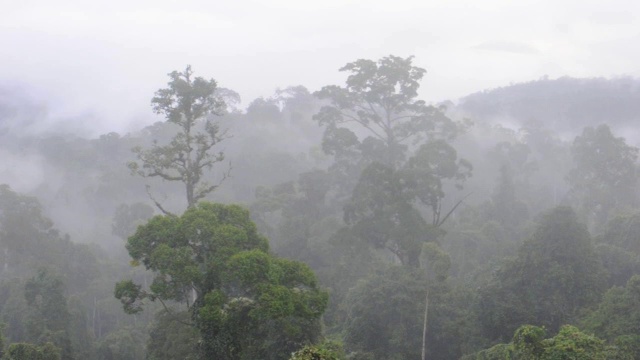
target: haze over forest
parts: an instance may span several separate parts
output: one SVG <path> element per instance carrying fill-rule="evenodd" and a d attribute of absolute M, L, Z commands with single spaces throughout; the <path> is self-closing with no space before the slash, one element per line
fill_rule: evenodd
<path fill-rule="evenodd" d="M 597 2 L 463 2 L 360 2 L 356 1 L 207 3 L 195 1 L 120 2 L 29 1 L 4 4 L 0 21 L 0 359 L 271 359 L 275 360 L 526 359 L 639 359 L 640 355 L 640 197 L 638 158 L 640 109 L 640 27 L 634 2 L 618 1 L 604 8 Z"/>

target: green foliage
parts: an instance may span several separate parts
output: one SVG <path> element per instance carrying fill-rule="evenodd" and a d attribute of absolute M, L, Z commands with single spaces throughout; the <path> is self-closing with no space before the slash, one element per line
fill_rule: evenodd
<path fill-rule="evenodd" d="M 9 345 L 5 357 L 2 359 L 11 360 L 60 360 L 64 359 L 61 355 L 61 350 L 49 342 L 48 342 L 40 346 L 27 343 L 14 343 Z"/>
<path fill-rule="evenodd" d="M 599 238 L 599 241 L 608 244 L 613 245 L 630 252 L 640 257 L 640 213 L 637 209 L 630 211 L 624 211 L 617 214 L 608 221 L 602 234 Z"/>
<path fill-rule="evenodd" d="M 142 331 L 130 328 L 122 328 L 109 334 L 99 341 L 96 347 L 96 356 L 97 360 L 135 360 L 144 358 L 144 336 Z M 154 352 L 158 347 L 150 347 L 150 352 Z M 147 360 L 151 357 L 147 355 Z M 178 332 L 176 336 L 180 335 Z M 159 344 L 152 344 L 156 346 Z"/>
<path fill-rule="evenodd" d="M 408 160 L 401 172 L 406 184 L 407 189 L 413 197 L 432 210 L 434 218 L 432 223 L 438 226 L 446 220 L 441 214 L 442 200 L 445 196 L 444 189 L 445 180 L 452 182 L 456 188 L 461 189 L 464 182 L 471 176 L 472 166 L 467 160 L 459 159 L 456 149 L 443 139 L 435 139 L 422 144 Z"/>
<path fill-rule="evenodd" d="M 354 231 L 375 247 L 391 251 L 403 264 L 415 267 L 424 235 L 434 235 L 412 203 L 416 201 L 430 209 L 433 217 L 431 225 L 438 228 L 448 216 L 441 214 L 444 182 L 453 181 L 458 187 L 470 176 L 471 164 L 457 158 L 457 152 L 449 143 L 459 132 L 458 126 L 444 114 L 444 108 L 437 108 L 417 99 L 417 91 L 425 70 L 412 65 L 412 57 L 404 59 L 396 56 L 388 56 L 376 61 L 362 59 L 348 64 L 339 70 L 349 72 L 345 87 L 327 86 L 315 94 L 321 99 L 329 100 L 329 105 L 323 106 L 313 119 L 326 126 L 322 149 L 336 159 L 328 171 L 340 180 L 342 192 L 351 197 L 345 208 L 345 223 L 354 226 Z M 367 135 L 361 140 L 348 125 L 355 124 Z"/>
<path fill-rule="evenodd" d="M 619 247 L 605 243 L 596 244 L 595 250 L 599 259 L 607 273 L 607 284 L 619 286 L 626 284 L 629 279 L 635 274 L 640 273 L 640 257 L 634 253 L 625 250 Z"/>
<path fill-rule="evenodd" d="M 151 105 L 167 120 L 130 135 L 107 134 L 91 140 L 65 135 L 17 139 L 1 135 L 1 152 L 33 156 L 46 165 L 48 179 L 32 189 L 48 205 L 0 186 L 0 317 L 16 357 L 39 359 L 45 342 L 49 340 L 60 358 L 71 347 L 76 359 L 288 359 L 295 350 L 294 359 L 341 358 L 345 356 L 324 344 L 312 345 L 321 335 L 320 313 L 327 307 L 325 332 L 346 337 L 350 360 L 418 358 L 427 299 L 427 353 L 430 360 L 459 358 L 463 351 L 487 347 L 514 336 L 512 344 L 498 344 L 477 354 L 481 359 L 534 358 L 592 358 L 623 359 L 640 358 L 635 278 L 624 287 L 611 289 L 594 313 L 604 285 L 624 285 L 638 270 L 640 221 L 634 209 L 619 209 L 636 205 L 635 170 L 637 151 L 601 127 L 586 130 L 574 143 L 575 171 L 568 177 L 573 187 L 568 199 L 562 179 L 568 167 L 569 146 L 552 132 L 527 119 L 563 115 L 575 126 L 577 117 L 589 122 L 604 112 L 584 104 L 558 108 L 558 93 L 501 96 L 490 110 L 515 114 L 528 122 L 519 132 L 493 126 L 490 135 L 452 140 L 461 129 L 445 115 L 444 107 L 429 106 L 417 97 L 425 71 L 414 65 L 414 59 L 389 56 L 376 61 L 358 60 L 341 68 L 348 80 L 342 86 L 326 87 L 317 93 L 322 104 L 302 87 L 290 88 L 251 102 L 246 113 L 222 114 L 232 93 L 212 81 L 193 77 L 190 68 L 170 74 L 170 84 L 156 93 Z M 211 173 L 224 158 L 217 150 L 227 125 L 242 136 L 224 151 L 239 173 L 219 197 L 227 202 L 251 203 L 256 185 L 260 185 L 251 213 L 277 255 L 306 262 L 319 276 L 300 263 L 276 258 L 241 208 L 195 203 L 216 188 Z M 173 199 L 175 181 L 185 185 L 189 211 L 183 216 L 162 216 L 146 222 L 153 213 L 137 190 L 144 180 Z M 581 206 L 579 216 L 603 232 L 594 251 L 582 226 L 557 208 L 529 237 L 528 218 L 552 204 L 573 201 Z M 448 216 L 453 188 L 467 182 L 471 166 L 458 157 L 476 156 L 481 179 L 470 184 L 474 194 L 464 210 Z M 94 251 L 111 240 L 110 232 L 126 240 L 136 269 L 126 270 L 127 259 L 113 258 Z M 136 145 L 138 158 L 130 170 L 152 179 L 130 178 L 122 166 Z M 56 230 L 46 212 L 78 241 L 94 243 L 93 247 L 75 244 Z M 561 324 L 577 322 L 613 346 Z M 324 127 L 321 150 L 317 147 L 321 135 L 306 118 L 323 106 L 314 119 Z M 112 295 L 114 278 L 134 278 L 116 285 L 115 293 L 131 316 L 127 318 Z M 561 334 L 545 340 L 542 328 L 522 324 L 542 325 Z M 493 272 L 491 266 L 506 255 L 516 255 Z M 331 304 L 318 288 L 318 282 L 330 288 Z M 36 274 L 34 269 L 45 265 L 55 277 Z M 481 113 L 475 129 L 491 127 Z M 149 321 L 160 306 L 167 307 L 150 326 Z M 545 81 L 516 88 L 544 87 Z M 516 254 L 515 250 L 523 238 L 529 238 Z M 599 227 L 616 212 L 606 228 Z M 404 268 L 385 269 L 400 262 Z"/>
<path fill-rule="evenodd" d="M 410 271 L 402 267 L 394 267 L 382 274 L 377 274 L 360 283 L 350 291 L 346 304 L 348 308 L 348 316 L 345 326 L 345 344 L 349 352 L 371 352 L 375 360 L 393 358 L 402 359 L 419 358 L 421 353 L 422 333 L 422 317 L 424 310 L 424 301 L 426 286 L 426 278 L 421 274 Z"/>
<path fill-rule="evenodd" d="M 528 219 L 528 210 L 526 204 L 518 200 L 516 196 L 515 186 L 511 167 L 503 165 L 500 169 L 500 175 L 497 186 L 491 199 L 491 218 L 498 222 L 504 227 L 513 231 L 525 221 Z"/>
<path fill-rule="evenodd" d="M 143 299 L 143 295 L 141 291 L 141 286 L 134 283 L 131 280 L 118 282 L 115 286 L 115 289 L 114 293 L 116 298 L 120 300 L 123 305 L 124 311 L 128 314 L 134 314 L 142 311 L 143 307 L 139 300 Z"/>
<path fill-rule="evenodd" d="M 505 262 L 495 274 L 489 284 L 480 291 L 479 315 L 485 334 L 492 339 L 505 339 L 521 324 L 534 324 L 544 326 L 551 331 L 556 331 L 563 324 L 576 319 L 580 310 L 597 302 L 604 289 L 604 271 L 597 258 L 586 227 L 578 221 L 576 215 L 571 208 L 559 207 L 544 213 L 531 238 L 524 242 L 516 258 Z"/>
<path fill-rule="evenodd" d="M 429 226 L 424 220 L 421 215 L 412 205 L 404 187 L 404 183 L 393 169 L 379 163 L 375 163 L 366 168 L 353 192 L 351 201 L 345 208 L 345 222 L 352 225 L 352 232 L 375 248 L 388 250 L 398 258 L 403 265 L 417 267 L 420 250 L 423 242 L 436 239 L 428 237 L 435 232 L 430 230 Z"/>
<path fill-rule="evenodd" d="M 575 327 L 568 325 L 561 327 L 559 333 L 553 338 L 545 341 L 544 351 L 541 357 L 543 359 L 556 360 L 567 359 L 586 360 L 607 359 L 605 351 L 605 345 L 604 341 L 599 339 L 594 336 L 585 334 L 581 332 Z M 532 354 L 530 351 L 525 353 Z"/>
<path fill-rule="evenodd" d="M 346 223 L 352 226 L 353 232 L 376 248 L 388 250 L 396 256 L 403 265 L 417 267 L 420 250 L 424 242 L 437 241 L 444 233 L 439 227 L 447 220 L 448 214 L 442 214 L 441 202 L 445 195 L 442 189 L 444 179 L 465 180 L 469 173 L 462 172 L 463 166 L 456 162 L 455 150 L 443 141 L 423 145 L 403 168 L 397 171 L 380 163 L 373 163 L 364 169 L 357 184 L 354 188 L 350 202 L 345 206 L 344 218 Z M 414 205 L 416 199 L 431 210 L 433 218 L 431 224 L 427 223 Z"/>
<path fill-rule="evenodd" d="M 26 320 L 26 328 L 28 337 L 34 342 L 38 343 L 51 342 L 57 346 L 61 351 L 62 360 L 69 360 L 74 358 L 74 351 L 72 347 L 70 335 L 71 317 L 67 305 L 67 300 L 64 294 L 64 283 L 58 278 L 49 274 L 45 269 L 40 269 L 37 275 L 26 282 L 24 293 L 30 312 Z"/>
<path fill-rule="evenodd" d="M 308 345 L 292 354 L 289 360 L 344 360 L 345 358 L 344 350 L 342 348 L 342 344 L 331 341 L 323 341 L 322 343 L 315 345 Z"/>
<path fill-rule="evenodd" d="M 49 341 L 56 344 L 64 358 L 69 358 L 70 352 L 76 359 L 93 359 L 95 347 L 113 330 L 137 322 L 143 328 L 150 317 L 144 314 L 126 319 L 113 296 L 113 278 L 121 276 L 126 261 L 121 263 L 105 256 L 97 247 L 72 243 L 68 237 L 61 237 L 50 220 L 45 217 L 42 208 L 36 199 L 17 194 L 5 186 L 0 186 L 0 243 L 3 249 L 0 276 L 0 317 L 6 325 L 4 333 L 8 343 L 26 342 L 38 344 Z M 37 267 L 47 267 L 46 275 L 36 272 Z M 138 346 L 139 350 L 143 350 L 144 338 Z M 143 277 L 136 274 L 141 282 Z"/>
<path fill-rule="evenodd" d="M 154 271 L 155 275 L 149 293 L 141 291 L 131 284 L 121 283 L 118 286 L 122 294 L 130 294 L 128 301 L 132 299 L 169 300 L 184 302 L 190 307 L 194 302 L 192 298 L 194 290 L 201 298 L 210 289 L 217 288 L 222 280 L 221 276 L 224 265 L 230 257 L 242 251 L 257 249 L 263 251 L 269 250 L 267 240 L 259 235 L 246 210 L 234 205 L 227 206 L 219 204 L 203 203 L 186 211 L 182 217 L 164 216 L 155 216 L 147 224 L 140 227 L 127 243 L 127 248 L 134 261 L 142 264 L 148 269 Z"/>
<path fill-rule="evenodd" d="M 130 205 L 126 204 L 122 204 L 116 209 L 113 220 L 112 227 L 112 233 L 124 240 L 125 240 L 135 232 L 137 226 L 141 225 L 154 215 L 153 208 L 143 203 L 135 203 Z"/>
<path fill-rule="evenodd" d="M 430 282 L 436 281 L 441 282 L 445 280 L 448 276 L 451 265 L 451 260 L 448 254 L 441 249 L 436 243 L 425 243 L 422 247 L 420 258 L 421 268 L 425 270 L 428 278 Z"/>
<path fill-rule="evenodd" d="M 589 330 L 610 341 L 622 336 L 635 335 L 640 333 L 640 275 L 634 275 L 627 283 L 625 287 L 614 287 L 608 290 L 598 308 L 587 316 L 583 322 L 585 327 Z"/>
<path fill-rule="evenodd" d="M 149 333 L 149 338 L 146 345 L 146 360 L 172 360 L 176 359 L 193 360 L 197 360 L 201 358 L 201 348 L 199 345 L 201 338 L 198 329 L 191 324 L 191 315 L 187 312 L 173 312 L 161 311 L 156 317 L 155 321 L 151 326 Z M 124 344 L 128 344 L 127 338 Z M 114 360 L 120 358 L 114 356 Z"/>
<path fill-rule="evenodd" d="M 155 141 L 151 149 L 145 150 L 137 146 L 133 150 L 140 161 L 128 163 L 132 173 L 145 177 L 158 177 L 167 181 L 181 181 L 185 186 L 188 207 L 190 208 L 217 188 L 217 184 L 210 184 L 203 178 L 205 170 L 210 170 L 215 164 L 224 160 L 224 154 L 220 152 L 215 154 L 210 151 L 225 138 L 226 134 L 220 131 L 219 126 L 209 115 L 221 115 L 226 111 L 226 105 L 219 91 L 215 79 L 207 80 L 201 77 L 192 78 L 193 73 L 189 65 L 183 73 L 175 71 L 169 74 L 171 80 L 168 84 L 168 88 L 158 90 L 151 101 L 154 111 L 158 114 L 164 115 L 167 121 L 178 126 L 179 131 L 167 145 L 158 145 Z M 198 131 L 198 121 L 204 121 L 204 131 Z M 164 211 L 156 200 L 156 204 Z"/>
<path fill-rule="evenodd" d="M 609 346 L 602 340 L 592 335 L 585 334 L 575 327 L 570 325 L 563 325 L 557 335 L 551 338 L 545 339 L 545 329 L 529 325 L 524 325 L 517 330 L 510 344 L 499 344 L 489 349 L 481 351 L 475 354 L 465 356 L 462 360 L 611 360 L 615 359 L 622 360 L 633 359 L 631 350 L 632 346 Z"/>
<path fill-rule="evenodd" d="M 0 282 L 0 305 L 2 309 L 1 315 L 3 324 L 2 333 L 7 343 L 28 341 L 26 331 L 26 321 L 29 311 L 24 294 L 24 282 L 17 279 L 7 280 Z"/>
<path fill-rule="evenodd" d="M 539 358 L 545 350 L 541 342 L 544 338 L 546 334 L 544 328 L 528 325 L 523 325 L 515 331 L 512 342 L 515 356 L 524 360 L 529 359 L 534 360 Z"/>
<path fill-rule="evenodd" d="M 314 274 L 306 265 L 294 261 L 276 258 L 269 254 L 267 240 L 259 234 L 247 211 L 236 205 L 201 203 L 189 209 L 181 217 L 157 216 L 138 229 L 128 242 L 127 247 L 134 261 L 153 271 L 155 276 L 148 290 L 130 281 L 124 281 L 116 284 L 116 295 L 122 302 L 126 311 L 134 313 L 140 311 L 144 300 L 174 301 L 185 304 L 201 337 L 200 346 L 204 356 L 225 359 L 285 359 L 297 346 L 314 341 L 320 332 L 318 321 L 327 305 L 328 294 L 318 289 Z"/>
<path fill-rule="evenodd" d="M 344 305 L 347 310 L 347 317 L 344 326 L 344 339 L 347 353 L 359 356 L 371 356 L 372 360 L 393 359 L 409 359 L 420 358 L 422 350 L 423 328 L 426 295 L 429 288 L 429 308 L 427 338 L 427 359 L 448 359 L 460 357 L 461 344 L 465 337 L 462 313 L 466 302 L 444 283 L 435 281 L 428 287 L 430 280 L 424 271 L 396 265 L 384 271 L 379 271 L 360 281 L 349 293 Z"/>
<path fill-rule="evenodd" d="M 350 290 L 362 279 L 366 278 L 379 269 L 383 263 L 368 244 L 353 233 L 350 229 L 343 228 L 338 230 L 328 241 L 322 253 L 323 260 L 316 271 L 323 284 L 327 284 L 331 286 L 329 306 L 324 316 L 324 321 L 328 327 L 335 329 L 343 324 L 347 316 L 347 310 L 343 304 Z"/>
<path fill-rule="evenodd" d="M 588 127 L 584 129 L 582 135 L 575 138 L 571 150 L 575 165 L 566 178 L 572 186 L 572 190 L 580 206 L 588 215 L 595 214 L 596 218 L 594 223 L 600 226 L 605 223 L 609 215 L 609 211 L 616 207 L 635 205 L 636 194 L 635 190 L 638 182 L 638 174 L 636 161 L 638 156 L 638 148 L 627 145 L 624 139 L 615 137 L 607 125 L 601 125 L 596 128 Z"/>
<path fill-rule="evenodd" d="M 228 282 L 233 288 L 225 286 L 226 292 L 214 291 L 207 294 L 204 304 L 198 313 L 203 337 L 205 352 L 230 359 L 243 358 L 280 359 L 287 358 L 296 345 L 315 341 L 320 333 L 318 320 L 327 306 L 327 294 L 316 290 L 315 277 L 308 267 L 300 263 L 288 260 L 273 258 L 258 250 L 237 253 L 228 260 Z M 230 353 L 229 349 L 236 349 L 237 353 Z"/>
<path fill-rule="evenodd" d="M 376 61 L 361 59 L 346 65 L 339 70 L 349 72 L 345 87 L 333 86 L 326 86 L 315 94 L 318 98 L 329 100 L 331 104 L 323 107 L 314 119 L 332 131 L 341 125 L 354 122 L 363 128 L 371 135 L 370 142 L 382 142 L 381 162 L 393 168 L 397 164 L 403 161 L 407 147 L 405 143 L 431 137 L 440 136 L 447 138 L 455 136 L 457 128 L 453 122 L 444 115 L 442 109 L 427 105 L 423 100 L 416 100 L 420 82 L 425 73 L 424 69 L 412 65 L 413 57 L 403 58 L 391 55 Z M 358 142 L 355 138 L 350 142 Z"/>
<path fill-rule="evenodd" d="M 0 254 L 0 277 L 5 279 L 33 274 L 34 270 L 43 267 L 51 268 L 62 277 L 66 278 L 70 290 L 75 291 L 86 288 L 98 275 L 97 263 L 96 258 L 87 245 L 76 244 L 71 242 L 68 236 L 61 236 L 58 230 L 53 227 L 53 222 L 48 218 L 44 216 L 42 207 L 37 199 L 19 194 L 13 191 L 6 185 L 0 185 L 0 244 L 4 250 Z"/>
<path fill-rule="evenodd" d="M 640 335 L 635 334 L 626 335 L 618 336 L 614 341 L 614 345 L 612 350 L 617 349 L 617 358 L 621 360 L 627 360 L 636 359 L 640 358 Z"/>
<path fill-rule="evenodd" d="M 440 241 L 442 248 L 451 256 L 451 276 L 459 280 L 476 284 L 479 277 L 490 277 L 490 267 L 493 263 L 504 261 L 506 256 L 513 256 L 517 251 L 519 244 L 500 223 L 488 220 L 486 216 L 489 212 L 487 206 L 467 207 L 456 213 L 455 226 L 448 226 L 446 233 Z"/>
<path fill-rule="evenodd" d="M 490 348 L 483 350 L 471 355 L 462 356 L 461 360 L 508 360 L 515 359 L 513 352 L 514 352 L 512 344 L 498 344 Z"/>
<path fill-rule="evenodd" d="M 4 324 L 0 324 L 0 360 L 4 355 L 5 350 L 5 346 L 4 327 L 5 327 Z"/>

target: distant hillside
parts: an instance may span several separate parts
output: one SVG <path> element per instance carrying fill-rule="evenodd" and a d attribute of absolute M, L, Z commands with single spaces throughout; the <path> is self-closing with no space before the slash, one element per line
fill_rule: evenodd
<path fill-rule="evenodd" d="M 518 127 L 530 121 L 539 121 L 549 128 L 562 133 L 573 133 L 585 127 L 605 123 L 619 129 L 627 129 L 637 126 L 640 119 L 640 79 L 627 78 L 607 79 L 600 78 L 582 79 L 563 77 L 555 80 L 543 79 L 475 93 L 462 98 L 458 107 L 475 121 L 500 122 L 509 122 Z"/>

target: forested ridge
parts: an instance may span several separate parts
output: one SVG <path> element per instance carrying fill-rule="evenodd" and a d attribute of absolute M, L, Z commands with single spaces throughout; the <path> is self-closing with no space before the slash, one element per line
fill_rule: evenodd
<path fill-rule="evenodd" d="M 640 218 L 637 134 L 640 83 L 635 79 L 543 79 L 475 93 L 454 102 L 434 103 L 420 97 L 421 86 L 428 87 L 428 72 L 414 64 L 413 57 L 389 56 L 376 60 L 358 59 L 339 69 L 345 81 L 312 91 L 301 85 L 276 90 L 271 97 L 254 99 L 243 108 L 240 95 L 190 66 L 169 73 L 167 85 L 149 96 L 158 122 L 131 133 L 108 133 L 92 139 L 41 124 L 48 121 L 46 107 L 10 89 L 0 89 L 0 347 L 3 359 L 306 359 L 400 360 L 408 359 L 640 359 Z"/>

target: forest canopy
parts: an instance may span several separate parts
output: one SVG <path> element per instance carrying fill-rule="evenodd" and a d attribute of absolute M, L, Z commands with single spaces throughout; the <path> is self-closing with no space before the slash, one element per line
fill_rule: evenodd
<path fill-rule="evenodd" d="M 638 118 L 637 79 L 543 79 L 475 93 L 454 102 L 436 103 L 422 97 L 428 73 L 413 56 L 388 55 L 377 59 L 356 59 L 335 70 L 344 81 L 311 90 L 297 84 L 242 104 L 238 94 L 192 66 L 168 73 L 168 83 L 152 95 L 150 112 L 158 115 L 157 122 L 132 133 L 107 133 L 92 139 L 69 134 L 24 133 L 4 130 L 17 105 L 38 122 L 37 113 L 30 102 L 0 102 L 0 160 L 17 169 L 0 188 L 0 349 L 2 359 L 270 359 L 274 360 L 527 359 L 632 359 L 640 357 L 640 335 L 636 319 L 640 279 L 640 222 L 637 137 L 625 131 Z"/>

